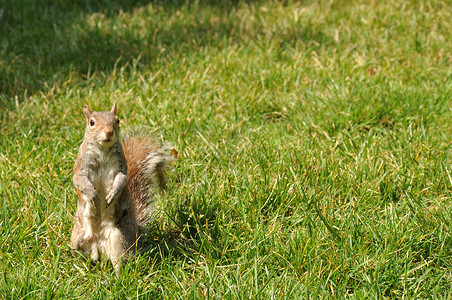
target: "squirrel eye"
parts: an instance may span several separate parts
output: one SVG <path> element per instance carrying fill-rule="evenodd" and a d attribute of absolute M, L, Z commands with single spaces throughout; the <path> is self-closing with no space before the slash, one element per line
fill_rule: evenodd
<path fill-rule="evenodd" d="M 92 118 L 90 121 L 90 126 L 94 126 L 95 124 L 95 122 Z"/>

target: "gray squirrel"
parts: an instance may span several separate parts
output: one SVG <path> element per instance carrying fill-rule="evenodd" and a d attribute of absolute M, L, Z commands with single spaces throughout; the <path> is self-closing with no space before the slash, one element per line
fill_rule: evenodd
<path fill-rule="evenodd" d="M 93 261 L 97 261 L 101 255 L 107 257 L 112 263 L 118 276 L 122 263 L 127 263 L 130 255 L 136 248 L 141 233 L 148 222 L 151 208 L 151 201 L 154 194 L 165 186 L 165 171 L 174 159 L 176 155 L 163 146 L 149 132 L 140 132 L 120 138 L 120 121 L 117 115 L 117 107 L 115 103 L 110 111 L 95 112 L 84 104 L 83 110 L 86 120 L 86 127 L 84 139 L 79 149 L 73 170 L 73 181 L 76 188 L 78 199 L 70 246 L 74 254 L 80 253 Z"/>

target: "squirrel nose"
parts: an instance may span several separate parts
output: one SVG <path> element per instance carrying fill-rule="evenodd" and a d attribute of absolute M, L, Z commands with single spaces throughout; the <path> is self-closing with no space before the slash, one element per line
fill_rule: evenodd
<path fill-rule="evenodd" d="M 109 130 L 105 131 L 105 134 L 107 138 L 109 138 L 113 135 L 114 131 L 112 130 Z"/>

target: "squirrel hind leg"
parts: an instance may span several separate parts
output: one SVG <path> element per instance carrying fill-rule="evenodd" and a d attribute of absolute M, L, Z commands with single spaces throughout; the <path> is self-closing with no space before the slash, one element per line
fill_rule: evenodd
<path fill-rule="evenodd" d="M 72 231 L 71 238 L 70 246 L 72 250 L 71 251 L 73 255 L 73 256 L 77 256 L 81 253 L 84 253 L 86 249 L 85 249 L 84 245 L 85 243 L 84 234 L 85 236 L 85 231 L 83 227 L 83 225 L 80 220 L 76 220 Z"/>
<path fill-rule="evenodd" d="M 129 247 L 126 238 L 119 228 L 112 226 L 105 231 L 104 237 L 101 241 L 102 247 L 104 251 L 103 251 L 113 265 L 117 275 L 119 275 L 120 269 L 121 269 L 121 265 L 127 263 L 129 254 L 128 253 L 128 249 Z"/>
<path fill-rule="evenodd" d="M 71 252 L 74 257 L 81 255 L 86 258 L 88 258 L 92 261 L 98 261 L 100 257 L 99 252 L 98 246 L 96 240 L 89 240 L 85 239 L 86 232 L 80 227 L 75 226 L 72 233 L 70 246 L 71 248 Z"/>

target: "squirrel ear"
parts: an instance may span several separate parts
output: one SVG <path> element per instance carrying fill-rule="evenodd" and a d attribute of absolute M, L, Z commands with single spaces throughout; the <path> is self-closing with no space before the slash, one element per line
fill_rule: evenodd
<path fill-rule="evenodd" d="M 83 111 L 85 116 L 87 119 L 91 116 L 92 112 L 91 109 L 87 106 L 89 105 L 84 105 L 83 107 Z"/>
<path fill-rule="evenodd" d="M 111 110 L 111 112 L 115 114 L 116 116 L 117 111 L 117 107 L 115 102 Z"/>

